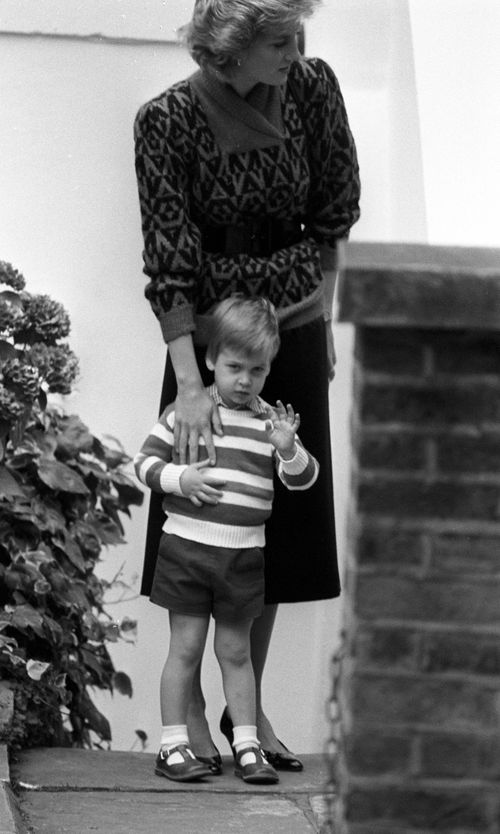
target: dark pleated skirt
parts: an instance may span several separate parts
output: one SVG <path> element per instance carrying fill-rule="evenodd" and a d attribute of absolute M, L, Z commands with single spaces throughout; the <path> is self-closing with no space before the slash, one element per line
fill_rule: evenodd
<path fill-rule="evenodd" d="M 285 404 L 290 402 L 301 417 L 300 437 L 304 445 L 320 463 L 319 477 L 313 487 L 305 491 L 290 492 L 275 476 L 275 495 L 272 514 L 266 526 L 265 569 L 266 603 L 309 601 L 337 597 L 340 592 L 336 547 L 328 397 L 328 374 L 325 325 L 321 318 L 309 323 L 282 333 L 280 350 L 274 361 L 261 396 L 272 405 L 280 398 Z M 161 505 L 161 496 L 153 493 L 151 497 L 141 593 L 149 596 L 157 557 L 159 541 L 165 517 Z M 176 398 L 176 383 L 171 361 L 167 359 L 160 406 L 160 412 Z M 206 368 L 204 360 L 205 348 L 197 350 L 198 361 L 205 384 L 210 384 L 214 379 Z"/>

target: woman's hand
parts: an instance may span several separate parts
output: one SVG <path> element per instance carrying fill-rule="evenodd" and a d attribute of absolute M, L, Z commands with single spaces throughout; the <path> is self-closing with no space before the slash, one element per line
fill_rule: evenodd
<path fill-rule="evenodd" d="M 190 465 L 184 470 L 180 477 L 180 487 L 185 497 L 189 498 L 195 506 L 201 507 L 203 503 L 216 505 L 222 497 L 223 494 L 220 488 L 224 486 L 226 482 L 215 476 L 209 471 L 210 463 L 208 459 L 203 461 Z"/>
<path fill-rule="evenodd" d="M 294 457 L 295 453 L 295 447 L 296 433 L 300 424 L 300 416 L 294 412 L 293 407 L 289 404 L 285 407 L 282 402 L 278 399 L 275 409 L 270 409 L 269 414 L 269 418 L 266 423 L 267 438 L 284 459 L 290 459 Z"/>
<path fill-rule="evenodd" d="M 174 448 L 179 457 L 180 464 L 192 464 L 198 462 L 199 439 L 203 437 L 208 456 L 208 464 L 215 465 L 216 456 L 213 433 L 223 436 L 222 426 L 217 407 L 202 386 L 191 386 L 179 388 L 175 404 Z"/>

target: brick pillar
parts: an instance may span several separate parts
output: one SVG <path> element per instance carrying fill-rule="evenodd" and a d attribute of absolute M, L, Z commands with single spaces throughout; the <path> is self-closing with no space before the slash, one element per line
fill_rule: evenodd
<path fill-rule="evenodd" d="M 355 324 L 355 358 L 352 433 L 352 495 L 344 600 L 345 651 L 337 686 L 341 719 L 337 774 L 339 801 L 336 834 L 426 834 L 437 831 L 458 834 L 500 834 L 500 250 L 400 245 L 349 244 L 344 247 L 339 298 L 340 319 Z"/>

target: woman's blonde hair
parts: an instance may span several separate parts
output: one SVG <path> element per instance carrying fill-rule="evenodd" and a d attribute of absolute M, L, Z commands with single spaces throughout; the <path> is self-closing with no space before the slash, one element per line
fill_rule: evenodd
<path fill-rule="evenodd" d="M 207 358 L 215 363 L 221 350 L 228 349 L 242 352 L 246 357 L 255 354 L 264 354 L 269 362 L 273 360 L 279 348 L 280 342 L 278 319 L 274 306 L 270 301 L 262 297 L 249 298 L 236 294 L 220 302 L 214 309 L 211 319 L 211 332 L 206 354 Z"/>
<path fill-rule="evenodd" d="M 222 71 L 230 69 L 237 64 L 238 56 L 251 45 L 257 36 L 279 26 L 295 26 L 299 28 L 303 20 L 311 15 L 322 0 L 195 0 L 195 4 L 192 19 L 179 33 L 194 60 L 202 66 L 207 65 Z"/>

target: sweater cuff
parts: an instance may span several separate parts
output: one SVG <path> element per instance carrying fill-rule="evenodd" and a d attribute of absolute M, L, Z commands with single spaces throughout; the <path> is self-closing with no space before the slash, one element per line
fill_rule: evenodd
<path fill-rule="evenodd" d="M 162 492 L 180 496 L 184 496 L 180 484 L 180 477 L 187 467 L 187 465 L 166 464 L 160 475 L 160 485 Z"/>
<path fill-rule="evenodd" d="M 192 307 L 186 305 L 172 308 L 169 312 L 162 312 L 159 317 L 159 321 L 164 341 L 167 343 L 181 336 L 189 334 L 195 330 Z"/>
<path fill-rule="evenodd" d="M 309 455 L 300 444 L 296 443 L 295 446 L 295 453 L 293 458 L 286 460 L 277 452 L 277 455 L 280 461 L 282 469 L 287 475 L 297 475 L 302 473 L 307 467 L 309 460 Z"/>

